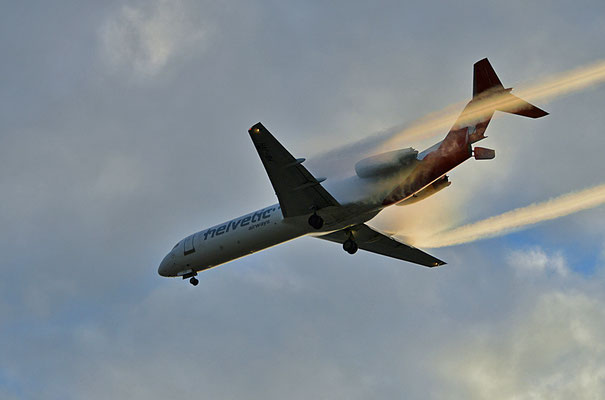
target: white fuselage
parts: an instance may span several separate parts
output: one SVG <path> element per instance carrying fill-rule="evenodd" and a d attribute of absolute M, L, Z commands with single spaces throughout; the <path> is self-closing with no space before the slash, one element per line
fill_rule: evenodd
<path fill-rule="evenodd" d="M 375 216 L 378 211 L 372 212 L 359 212 L 359 207 L 355 206 L 355 212 L 351 209 L 353 218 L 346 218 L 342 208 L 331 210 L 322 210 L 321 214 L 327 222 L 321 230 L 311 228 L 307 221 L 308 216 L 296 217 L 287 219 L 283 218 L 279 204 L 275 204 L 232 220 L 195 233 L 180 241 L 165 257 L 161 263 L 158 271 L 161 276 L 188 276 L 196 272 L 214 267 L 290 240 L 309 234 L 325 234 L 355 224 L 365 222 Z"/>
<path fill-rule="evenodd" d="M 401 173 L 379 179 L 369 180 L 354 176 L 340 182 L 334 182 L 332 190 L 341 206 L 324 208 L 316 212 L 326 221 L 321 229 L 313 229 L 308 222 L 309 214 L 297 217 L 284 218 L 279 204 L 272 205 L 232 220 L 192 234 L 182 240 L 165 256 L 158 270 L 160 275 L 170 277 L 180 276 L 185 277 L 193 276 L 199 271 L 214 267 L 290 240 L 309 234 L 319 236 L 352 226 L 366 222 L 375 216 L 384 208 L 392 204 L 382 203 L 385 196 L 406 179 L 414 178 L 415 171 L 422 171 L 426 161 L 419 160 L 415 168 L 405 170 Z M 417 187 L 416 191 L 399 196 L 399 200 L 406 198 L 430 184 L 447 171 L 440 171 Z"/>

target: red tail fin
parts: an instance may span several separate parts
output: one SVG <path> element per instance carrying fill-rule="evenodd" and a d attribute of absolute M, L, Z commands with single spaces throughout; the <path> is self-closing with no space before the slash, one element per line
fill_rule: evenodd
<path fill-rule="evenodd" d="M 473 98 L 488 90 L 504 90 L 504 88 L 493 68 L 486 57 L 474 64 L 473 85 Z"/>
<path fill-rule="evenodd" d="M 484 58 L 474 64 L 473 89 L 473 99 L 496 94 L 499 96 L 503 96 L 502 100 L 503 106 L 494 108 L 501 111 L 532 118 L 539 118 L 549 114 L 541 109 L 509 93 L 512 88 L 505 89 L 487 58 Z"/>

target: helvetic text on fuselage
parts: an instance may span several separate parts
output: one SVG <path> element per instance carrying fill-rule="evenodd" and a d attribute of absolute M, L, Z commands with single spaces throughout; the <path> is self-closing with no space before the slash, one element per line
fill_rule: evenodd
<path fill-rule="evenodd" d="M 232 220 L 225 224 L 215 226 L 206 230 L 201 233 L 204 241 L 209 238 L 213 238 L 229 232 L 237 230 L 239 228 L 247 227 L 248 230 L 252 230 L 269 224 L 269 221 L 263 221 L 270 218 L 272 213 L 281 209 L 279 206 L 270 206 L 270 207 L 263 209 L 239 218 Z"/>

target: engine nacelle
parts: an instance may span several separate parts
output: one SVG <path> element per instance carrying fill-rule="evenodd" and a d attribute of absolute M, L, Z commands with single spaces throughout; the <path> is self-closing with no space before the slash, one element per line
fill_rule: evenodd
<path fill-rule="evenodd" d="M 355 170 L 357 175 L 361 178 L 375 178 L 395 173 L 417 161 L 418 151 L 412 148 L 398 150 L 384 153 L 363 159 L 355 164 Z"/>
<path fill-rule="evenodd" d="M 411 197 L 397 204 L 399 206 L 407 205 L 412 204 L 425 199 L 431 196 L 452 184 L 445 175 L 444 177 L 433 183 Z"/>

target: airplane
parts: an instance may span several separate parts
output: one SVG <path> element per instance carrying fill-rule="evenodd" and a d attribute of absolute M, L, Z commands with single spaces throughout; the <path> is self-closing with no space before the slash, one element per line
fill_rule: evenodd
<path fill-rule="evenodd" d="M 340 244 L 347 253 L 354 254 L 359 249 L 428 267 L 437 267 L 447 263 L 366 224 L 386 207 L 411 204 L 428 198 L 451 184 L 447 175 L 451 170 L 473 156 L 478 160 L 495 158 L 495 150 L 471 146 L 485 137 L 485 131 L 495 111 L 501 111 L 532 118 L 541 118 L 549 113 L 511 94 L 512 87 L 505 89 L 486 57 L 475 63 L 473 73 L 473 96 L 443 140 L 420 153 L 412 148 L 400 149 L 368 157 L 357 162 L 354 167 L 355 174 L 328 191 L 322 183 L 325 179 L 314 176 L 303 164 L 305 158 L 295 158 L 260 122 L 251 127 L 248 131 L 277 196 L 278 203 L 189 235 L 178 242 L 162 261 L 158 269 L 160 276 L 188 278 L 194 287 L 199 283 L 196 275 L 200 272 L 297 238 L 308 235 Z"/>

